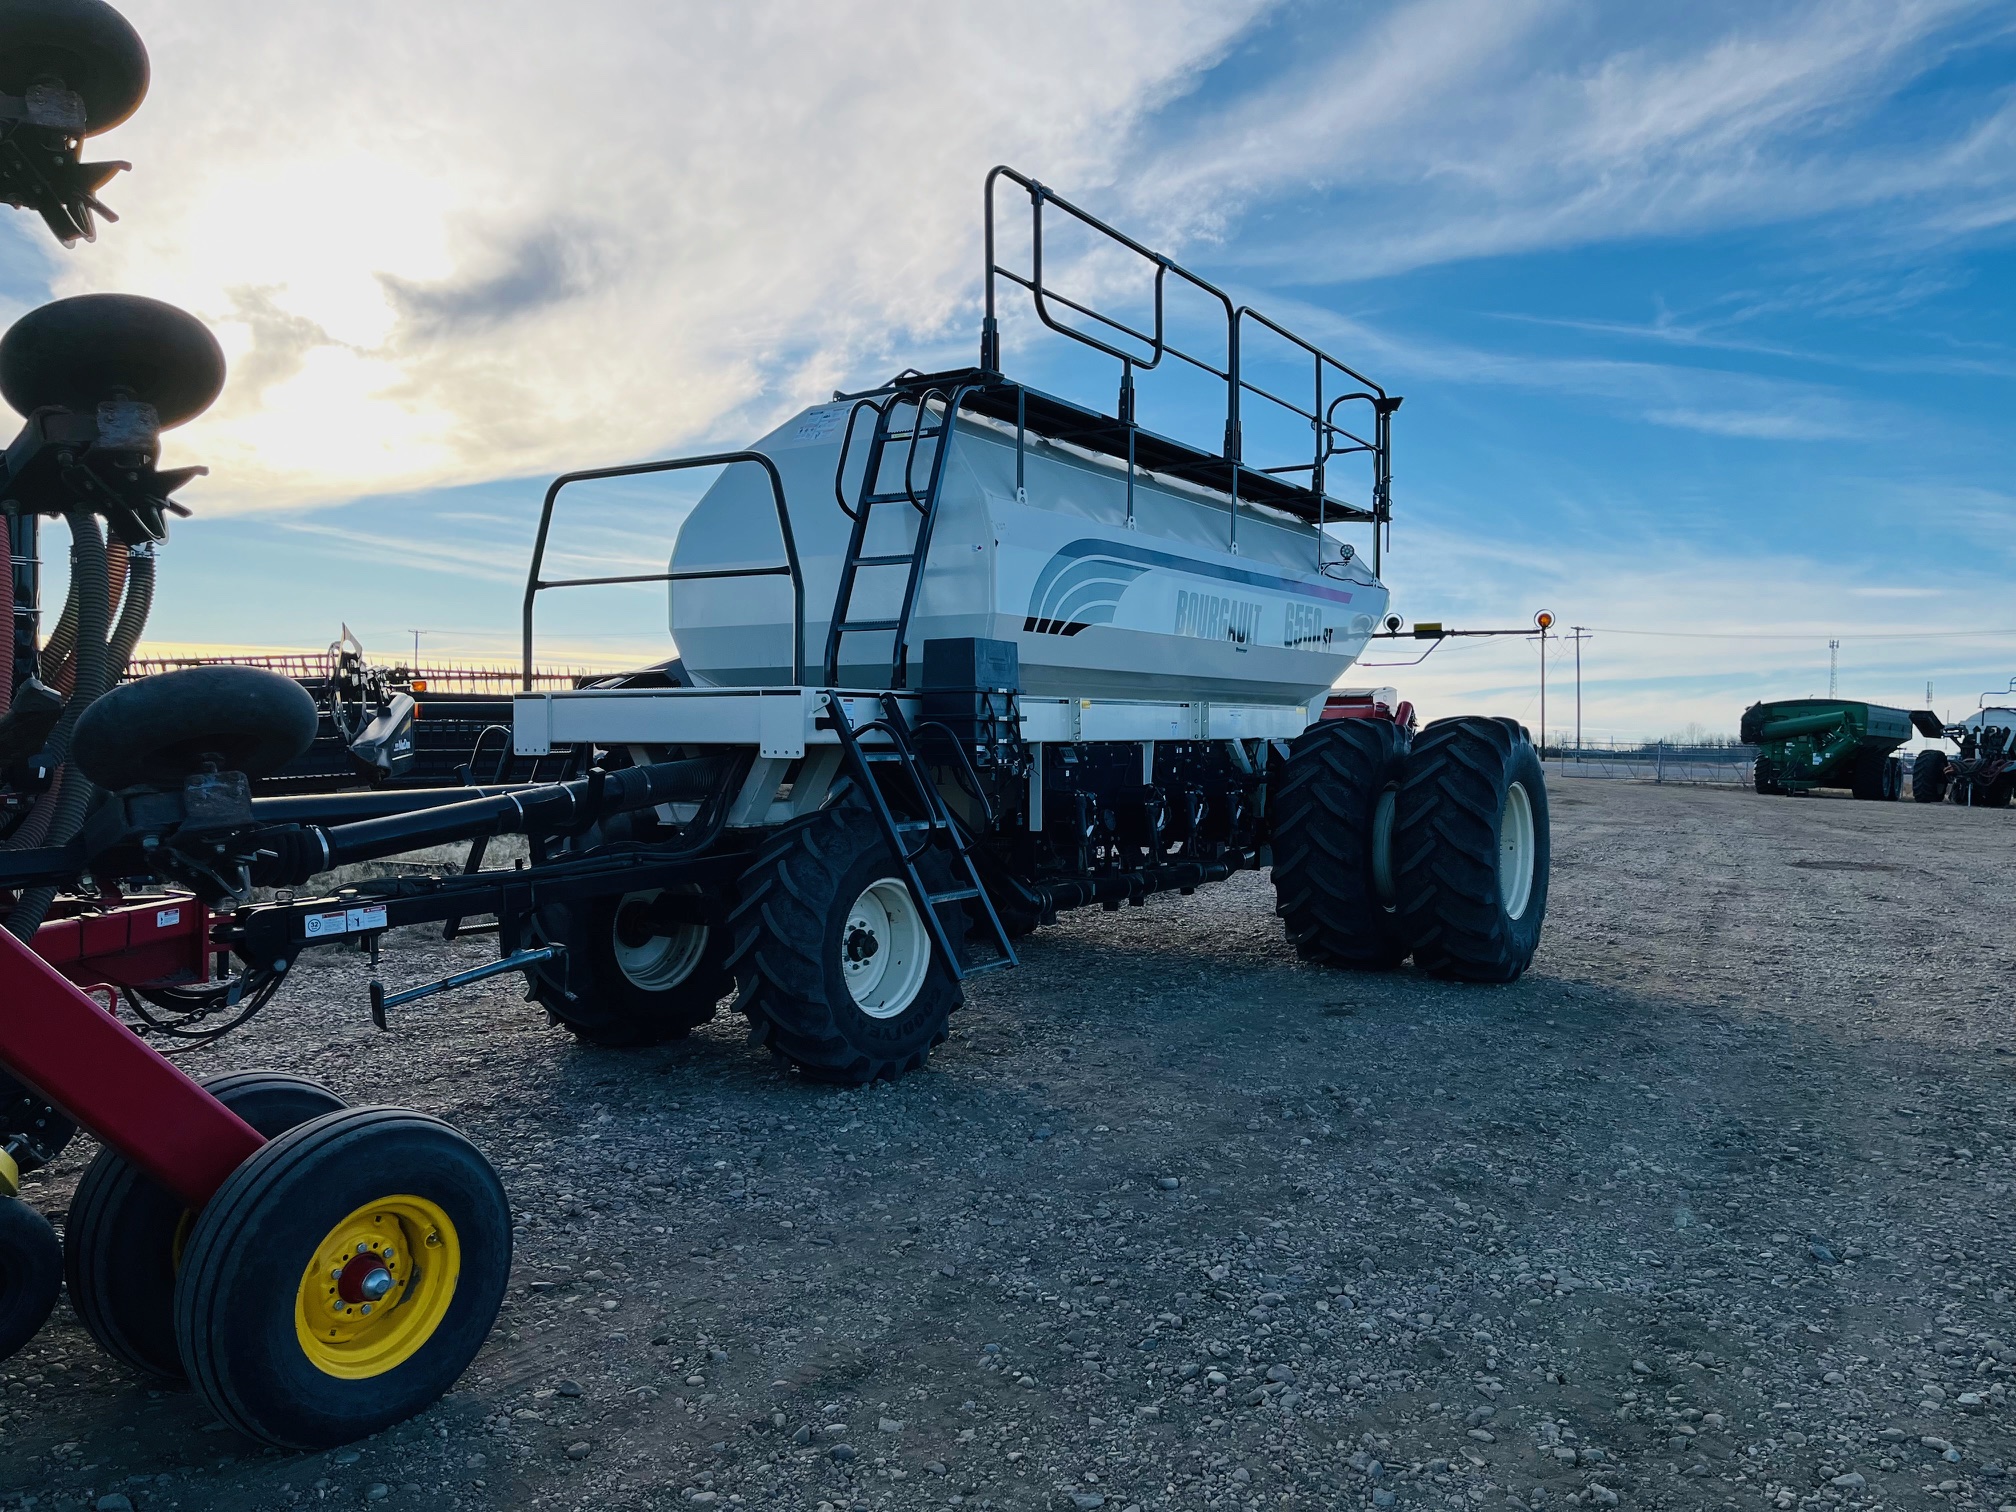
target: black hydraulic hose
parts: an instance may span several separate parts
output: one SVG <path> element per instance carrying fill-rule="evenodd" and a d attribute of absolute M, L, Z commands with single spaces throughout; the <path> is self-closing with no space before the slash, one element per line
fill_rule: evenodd
<path fill-rule="evenodd" d="M 106 546 L 95 516 L 79 509 L 68 516 L 73 538 L 72 590 L 76 609 L 76 673 L 72 692 L 51 735 L 47 748 L 59 764 L 60 779 L 43 843 L 60 846 L 75 836 L 82 826 L 95 787 L 66 757 L 76 722 L 86 708 L 104 692 L 108 684 L 109 580 Z M 24 890 L 6 924 L 10 933 L 25 943 L 31 939 L 46 916 L 58 889 L 51 884 Z"/>
<path fill-rule="evenodd" d="M 308 827 L 302 863 L 310 869 L 292 880 L 302 881 L 325 870 L 435 845 L 493 835 L 515 833 L 563 834 L 584 829 L 605 815 L 652 806 L 688 796 L 692 774 L 688 763 L 669 762 L 591 774 L 588 778 L 324 828 Z"/>
<path fill-rule="evenodd" d="M 292 823 L 330 826 L 438 808 L 475 799 L 500 796 L 538 786 L 530 783 L 480 786 L 353 791 L 261 797 L 252 799 L 253 818 L 260 823 Z"/>

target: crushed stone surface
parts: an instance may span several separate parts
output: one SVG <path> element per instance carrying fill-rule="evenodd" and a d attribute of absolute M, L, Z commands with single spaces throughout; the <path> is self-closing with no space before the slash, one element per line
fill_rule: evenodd
<path fill-rule="evenodd" d="M 189 1393 L 148 1386 L 99 1354 L 67 1309 L 0 1371 L 0 1507 L 241 1509 L 298 1507 L 980 1509 L 1429 1507 L 1997 1508 L 2016 1504 L 2012 953 L 2007 881 L 2016 813 L 1556 779 L 1554 887 L 1546 939 L 1529 975 L 1504 989 L 1335 972 L 1295 961 L 1261 876 L 1115 913 L 1081 912 L 1027 941 L 1022 970 L 981 977 L 927 1072 L 852 1092 L 800 1084 L 747 1044 L 731 1011 L 683 1043 L 637 1052 L 580 1047 L 501 983 L 396 1011 L 389 1036 L 370 1028 L 359 957 L 320 951 L 252 1027 L 187 1062 L 198 1075 L 264 1066 L 321 1077 L 354 1102 L 400 1102 L 450 1118 L 496 1161 L 519 1216 L 513 1284 L 494 1336 L 455 1391 L 419 1419 L 334 1453 L 283 1456 L 218 1427 Z M 391 938 L 384 976 L 402 985 L 481 961 L 488 941 Z M 82 1138 L 25 1195 L 59 1215 L 92 1147 Z"/>

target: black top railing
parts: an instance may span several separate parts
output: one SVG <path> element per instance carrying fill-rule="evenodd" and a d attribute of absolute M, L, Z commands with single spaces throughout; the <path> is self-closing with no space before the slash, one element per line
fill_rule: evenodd
<path fill-rule="evenodd" d="M 804 583 L 781 476 L 772 459 L 757 451 L 738 451 L 571 472 L 556 478 L 546 491 L 530 565 L 522 612 L 523 690 L 533 689 L 534 610 L 537 594 L 548 589 L 640 583 L 774 576 L 789 576 L 793 598 L 791 680 L 793 686 L 804 683 Z M 556 501 L 562 489 L 574 483 L 738 464 L 760 465 L 768 480 L 779 527 L 784 562 L 770 567 L 699 569 L 658 573 L 544 580 L 540 576 Z"/>
<path fill-rule="evenodd" d="M 1010 167 L 997 165 L 986 177 L 984 192 L 985 302 L 980 351 L 980 369 L 993 376 L 1002 372 L 997 280 L 1027 291 L 1043 326 L 1121 363 L 1118 421 L 1131 430 L 1135 425 L 1135 376 L 1158 369 L 1170 357 L 1224 385 L 1222 457 L 1232 496 L 1231 537 L 1235 550 L 1242 477 L 1261 475 L 1282 483 L 1306 479 L 1306 510 L 1320 527 L 1332 520 L 1370 520 L 1374 525 L 1374 565 L 1377 569 L 1381 536 L 1391 514 L 1391 416 L 1403 401 L 1340 360 L 1250 306 L 1237 305 L 1222 289 Z M 1045 215 L 1058 214 L 1151 265 L 1151 316 L 1146 329 L 1061 293 L 1045 272 Z M 1253 467 L 1244 460 L 1245 409 L 1252 400 L 1305 422 L 1311 433 L 1310 461 L 1267 467 Z M 1171 279 L 1215 303 L 1224 320 L 1224 355 L 1183 350 L 1170 337 L 1167 303 Z M 1243 360 L 1252 331 L 1263 331 L 1294 349 L 1310 365 L 1311 387 L 1282 395 L 1253 381 Z M 1026 271 L 1004 263 L 997 252 L 996 211 L 1003 180 L 1020 188 L 1030 207 L 1030 260 Z M 1371 463 L 1372 496 L 1362 507 L 1334 498 L 1328 491 L 1330 461 L 1361 454 Z M 1338 421 L 1341 406 L 1366 404 L 1371 422 L 1354 431 Z M 1059 317 L 1058 310 L 1070 311 L 1089 325 Z M 1278 490 L 1268 488 L 1269 502 L 1278 502 Z"/>

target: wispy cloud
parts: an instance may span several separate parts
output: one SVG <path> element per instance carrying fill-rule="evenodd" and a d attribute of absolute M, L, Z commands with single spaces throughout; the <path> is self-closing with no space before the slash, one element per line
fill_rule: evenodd
<path fill-rule="evenodd" d="M 1346 46 L 1316 49 L 1294 77 L 1239 93 L 1216 111 L 1187 119 L 1155 166 L 1224 225 L 1233 207 L 1328 195 L 1328 214 L 1302 205 L 1290 226 L 1234 247 L 1255 266 L 1316 281 L 1358 278 L 1457 259 L 1816 216 L 1889 202 L 1910 204 L 1912 234 L 1968 235 L 2005 222 L 2016 191 L 2007 108 L 1970 120 L 1927 106 L 1882 149 L 1853 141 L 1848 127 L 1892 106 L 1900 92 L 1959 49 L 2009 27 L 2007 13 L 1975 0 L 1837 0 L 1750 11 L 1732 28 L 1715 8 L 1611 10 L 1599 32 L 1581 7 L 1541 0 L 1436 0 L 1393 10 Z"/>
<path fill-rule="evenodd" d="M 607 462 L 753 425 L 939 329 L 972 288 L 980 175 L 998 158 L 1031 162 L 1068 183 L 1098 184 L 1117 172 L 1138 121 L 1215 59 L 1261 1 L 1129 0 L 1093 7 L 1037 0 L 1008 21 L 987 8 L 759 2 L 731 7 L 624 0 L 419 5 L 371 0 L 330 7 L 132 0 L 126 7 L 153 53 L 154 89 L 144 109 L 101 146 L 137 164 L 113 192 L 124 219 L 94 246 L 54 264 L 61 293 L 117 287 L 174 300 L 215 324 L 237 375 L 217 409 L 174 443 L 214 468 L 191 500 L 210 510 L 294 504 Z"/>

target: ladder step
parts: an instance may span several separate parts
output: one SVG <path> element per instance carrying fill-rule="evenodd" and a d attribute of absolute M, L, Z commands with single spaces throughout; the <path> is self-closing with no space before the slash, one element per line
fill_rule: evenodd
<path fill-rule="evenodd" d="M 899 820 L 894 822 L 894 828 L 900 832 L 913 832 L 923 830 L 934 830 L 943 827 L 936 822 L 928 820 Z"/>
<path fill-rule="evenodd" d="M 898 627 L 899 622 L 895 620 L 873 620 L 869 621 L 843 621 L 837 628 L 843 633 L 894 630 Z"/>
<path fill-rule="evenodd" d="M 930 893 L 926 895 L 929 903 L 935 905 L 981 897 L 981 890 L 977 888 L 965 888 L 939 893 Z"/>
<path fill-rule="evenodd" d="M 961 976 L 970 976 L 983 972 L 1007 967 L 1013 963 L 1005 955 L 992 960 L 964 965 Z"/>
<path fill-rule="evenodd" d="M 867 556 L 855 558 L 855 567 L 908 566 L 915 561 L 914 553 L 901 553 L 875 556 Z"/>
<path fill-rule="evenodd" d="M 905 491 L 863 495 L 859 502 L 864 505 L 873 505 L 899 502 L 910 503 L 916 502 L 911 493 Z"/>
<path fill-rule="evenodd" d="M 900 762 L 905 759 L 904 753 L 896 751 L 872 751 L 863 750 L 860 757 L 865 763 L 874 764 Z"/>

